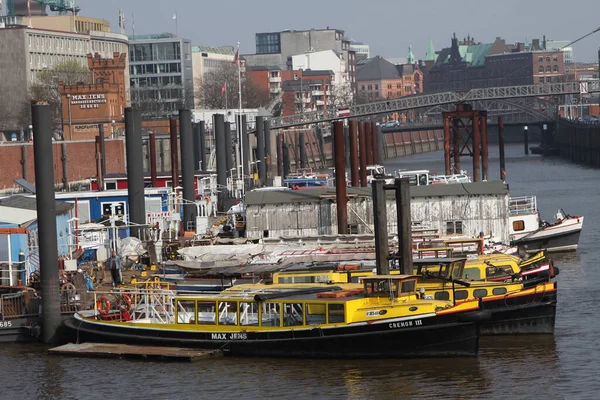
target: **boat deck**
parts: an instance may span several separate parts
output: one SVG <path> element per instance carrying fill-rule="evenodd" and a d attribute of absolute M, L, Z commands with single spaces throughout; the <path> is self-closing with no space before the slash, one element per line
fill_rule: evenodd
<path fill-rule="evenodd" d="M 69 343 L 61 346 L 49 349 L 49 354 L 69 356 L 90 357 L 121 358 L 134 358 L 143 359 L 181 361 L 194 361 L 208 359 L 223 356 L 222 350 L 212 350 L 194 349 L 174 347 L 150 346 L 117 344 L 101 343 L 83 343 L 79 344 Z"/>

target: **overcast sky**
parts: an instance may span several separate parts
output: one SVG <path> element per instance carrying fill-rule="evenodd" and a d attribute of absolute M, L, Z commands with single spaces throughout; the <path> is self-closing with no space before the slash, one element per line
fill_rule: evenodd
<path fill-rule="evenodd" d="M 545 34 L 547 39 L 574 40 L 600 27 L 600 0 L 440 0 L 418 1 L 392 0 L 304 0 L 297 2 L 286 0 L 223 0 L 219 1 L 177 0 L 162 1 L 142 0 L 77 0 L 77 5 L 81 7 L 81 15 L 104 18 L 109 21 L 113 30 L 118 30 L 118 8 L 125 10 L 127 34 L 131 34 L 131 15 L 135 15 L 135 34 L 175 32 L 173 13 L 177 12 L 178 33 L 196 44 L 215 46 L 241 44 L 241 53 L 253 53 L 255 49 L 255 33 L 288 29 L 298 30 L 329 27 L 345 30 L 346 36 L 371 45 L 371 55 L 381 55 L 385 57 L 405 57 L 410 43 L 417 58 L 424 58 L 429 38 L 433 39 L 436 50 L 449 46 L 454 31 L 460 39 L 470 34 L 478 41 L 491 43 L 498 35 L 510 43 L 540 38 Z M 600 31 L 574 45 L 574 61 L 597 61 Z"/>

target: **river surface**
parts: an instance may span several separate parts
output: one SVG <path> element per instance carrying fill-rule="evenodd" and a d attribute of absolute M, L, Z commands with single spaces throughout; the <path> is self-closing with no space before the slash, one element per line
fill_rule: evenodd
<path fill-rule="evenodd" d="M 43 345 L 0 345 L 0 399 L 275 399 L 393 399 L 412 398 L 512 399 L 595 399 L 600 397 L 600 321 L 598 312 L 600 275 L 600 215 L 596 208 L 600 202 L 600 171 L 572 164 L 563 160 L 532 155 L 524 156 L 522 144 L 507 146 L 507 178 L 512 196 L 537 195 L 541 215 L 550 221 L 560 206 L 573 215 L 585 215 L 585 221 L 578 252 L 552 256 L 560 270 L 558 307 L 555 335 L 516 337 L 482 337 L 480 355 L 476 358 L 417 360 L 300 360 L 223 358 L 192 363 L 170 363 L 124 360 L 67 358 L 47 355 Z M 443 173 L 443 153 L 436 152 L 387 161 L 386 168 L 428 169 Z M 497 148 L 490 148 L 490 177 L 499 177 Z M 470 160 L 464 157 L 463 166 Z"/>

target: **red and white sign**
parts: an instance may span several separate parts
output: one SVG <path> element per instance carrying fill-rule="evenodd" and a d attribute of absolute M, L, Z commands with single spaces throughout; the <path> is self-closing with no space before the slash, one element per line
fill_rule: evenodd
<path fill-rule="evenodd" d="M 346 108 L 339 108 L 338 111 L 338 116 L 341 117 L 348 117 L 350 116 L 350 112 L 349 108 L 345 107 Z"/>

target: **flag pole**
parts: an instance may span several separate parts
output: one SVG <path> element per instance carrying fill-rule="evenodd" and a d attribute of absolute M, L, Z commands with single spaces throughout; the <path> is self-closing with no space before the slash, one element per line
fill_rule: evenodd
<path fill-rule="evenodd" d="M 244 195 L 244 165 L 242 145 L 242 100 L 241 77 L 241 62 L 239 58 L 240 42 L 236 42 L 238 46 L 237 51 L 238 81 L 238 87 L 239 109 L 237 127 L 238 138 L 237 153 L 237 157 L 239 165 L 238 180 L 241 176 L 242 183 L 241 188 L 242 198 Z"/>

